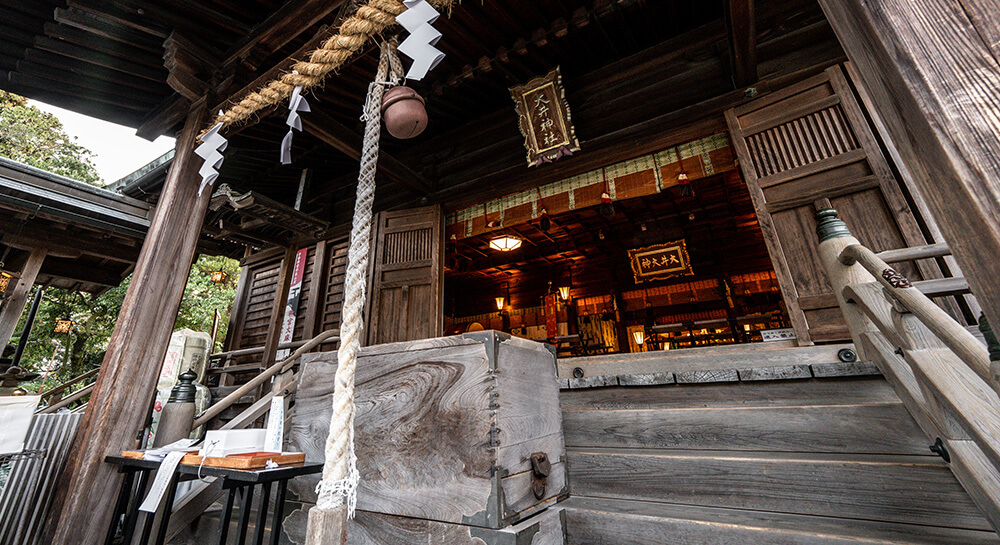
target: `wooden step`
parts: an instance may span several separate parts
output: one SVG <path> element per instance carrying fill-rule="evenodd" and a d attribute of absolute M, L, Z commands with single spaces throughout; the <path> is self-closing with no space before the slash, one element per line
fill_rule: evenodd
<path fill-rule="evenodd" d="M 971 293 L 967 280 L 963 277 L 952 277 L 950 278 L 945 278 L 912 282 L 913 286 L 929 298 L 941 297 Z"/>
<path fill-rule="evenodd" d="M 573 497 L 561 503 L 567 518 L 567 545 L 644 545 L 666 543 L 673 545 L 982 545 L 999 545 L 1000 541 L 992 531 L 983 531 L 945 528 L 755 511 L 598 498 Z"/>
<path fill-rule="evenodd" d="M 560 402 L 563 410 L 657 409 L 676 409 L 710 407 L 758 407 L 848 404 L 899 403 L 900 399 L 883 377 L 879 376 L 860 377 L 797 381 L 719 383 L 703 385 L 672 385 L 636 388 L 616 388 L 565 390 L 560 391 Z"/>
<path fill-rule="evenodd" d="M 780 512 L 796 514 L 985 530 L 991 528 L 941 459 L 929 456 L 800 454 L 717 451 L 578 448 L 566 448 L 572 495 Z"/>
<path fill-rule="evenodd" d="M 891 404 L 817 405 L 782 407 L 748 407 L 591 410 L 569 410 L 562 412 L 566 445 L 577 447 L 615 447 L 790 452 L 927 455 L 929 444 L 901 402 Z"/>

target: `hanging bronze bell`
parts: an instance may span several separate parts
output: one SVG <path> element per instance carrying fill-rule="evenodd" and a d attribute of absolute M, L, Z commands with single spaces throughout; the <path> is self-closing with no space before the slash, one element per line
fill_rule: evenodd
<path fill-rule="evenodd" d="M 427 126 L 428 120 L 424 99 L 411 88 L 404 86 L 397 86 L 388 90 L 383 97 L 381 110 L 384 122 L 389 133 L 397 139 L 407 139 L 415 137 L 422 133 Z"/>

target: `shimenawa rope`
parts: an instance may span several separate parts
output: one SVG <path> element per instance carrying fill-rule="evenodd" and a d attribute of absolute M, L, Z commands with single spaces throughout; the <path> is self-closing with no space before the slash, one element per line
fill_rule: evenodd
<path fill-rule="evenodd" d="M 309 59 L 297 62 L 293 67 L 294 72 L 284 74 L 257 91 L 251 93 L 223 112 L 212 121 L 210 127 L 221 122 L 223 130 L 231 125 L 244 122 L 260 111 L 279 105 L 289 98 L 297 85 L 301 85 L 304 91 L 321 84 L 327 75 L 340 67 L 370 39 L 395 24 L 395 17 L 407 10 L 401 0 L 370 0 L 354 14 L 343 22 L 338 33 L 325 41 L 320 48 L 310 54 Z M 437 9 L 450 9 L 457 0 L 428 0 Z"/>

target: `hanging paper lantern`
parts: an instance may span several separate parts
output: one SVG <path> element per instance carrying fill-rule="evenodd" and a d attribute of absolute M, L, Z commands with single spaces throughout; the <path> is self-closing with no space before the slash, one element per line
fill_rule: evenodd
<path fill-rule="evenodd" d="M 228 277 L 228 275 L 225 271 L 221 270 L 216 270 L 218 271 L 213 271 L 211 275 L 211 279 L 212 283 L 217 284 L 221 284 L 225 282 Z"/>
<path fill-rule="evenodd" d="M 677 179 L 677 183 L 681 197 L 694 197 L 694 191 L 690 181 L 688 175 L 685 171 L 681 171 L 678 175 Z"/>
<path fill-rule="evenodd" d="M 382 104 L 382 113 L 388 132 L 397 139 L 407 139 L 415 137 L 422 133 L 427 126 L 428 120 L 424 99 L 411 88 L 404 86 L 397 86 L 390 89 L 384 94 Z"/>
<path fill-rule="evenodd" d="M 539 223 L 539 227 L 543 232 L 547 232 L 551 227 L 551 221 L 548 215 L 547 210 L 543 208 L 541 214 Z"/>
<path fill-rule="evenodd" d="M 492 249 L 503 252 L 508 252 L 516 249 L 520 247 L 523 241 L 519 238 L 507 235 L 493 238 L 490 242 L 489 245 Z"/>
<path fill-rule="evenodd" d="M 601 193 L 601 198 L 600 213 L 607 217 L 612 217 L 615 213 L 612 201 L 609 193 L 605 191 Z"/>
<path fill-rule="evenodd" d="M 76 322 L 72 320 L 69 316 L 64 317 L 64 318 L 56 320 L 55 326 L 52 333 L 59 334 L 69 334 Z"/>
<path fill-rule="evenodd" d="M 0 270 L 0 299 L 6 298 L 7 294 L 7 289 L 9 285 L 10 281 L 13 277 L 10 273 Z"/>

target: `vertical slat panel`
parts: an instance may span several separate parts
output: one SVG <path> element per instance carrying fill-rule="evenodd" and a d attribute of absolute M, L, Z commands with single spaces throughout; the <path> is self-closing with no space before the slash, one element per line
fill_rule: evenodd
<path fill-rule="evenodd" d="M 36 545 L 41 527 L 47 514 L 58 477 L 63 468 L 82 415 L 78 413 L 35 415 L 26 440 L 25 450 L 46 450 L 44 458 L 16 460 L 12 465 L 8 481 L 0 493 L 0 544 Z"/>

